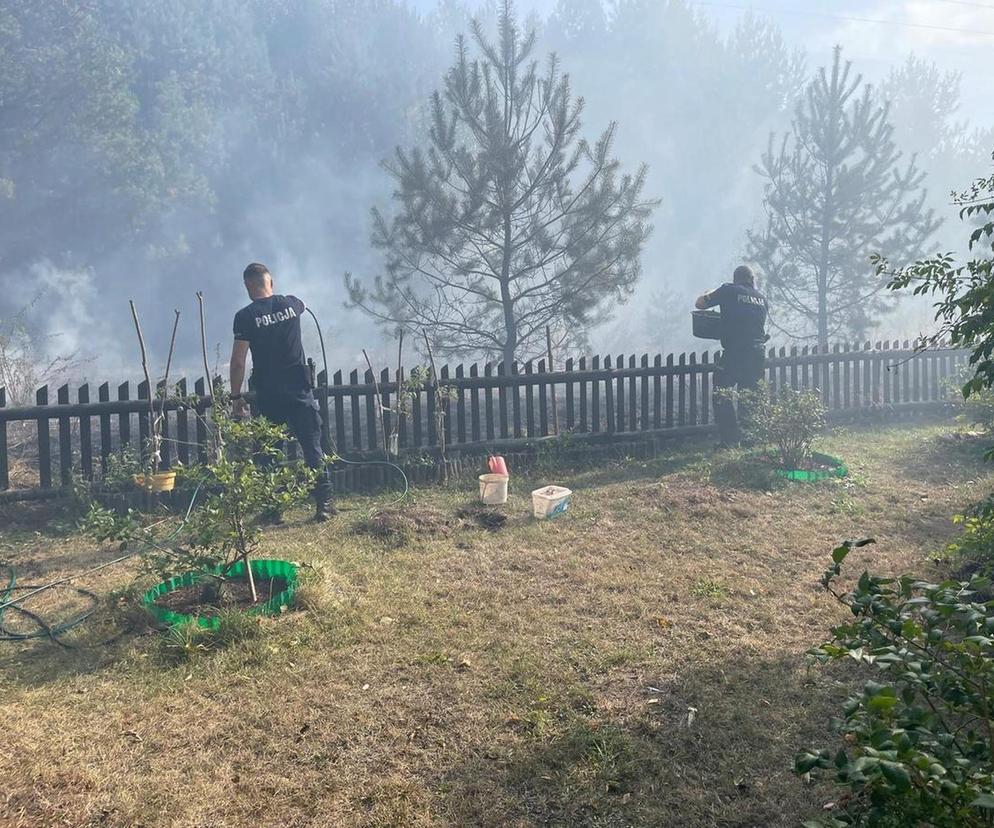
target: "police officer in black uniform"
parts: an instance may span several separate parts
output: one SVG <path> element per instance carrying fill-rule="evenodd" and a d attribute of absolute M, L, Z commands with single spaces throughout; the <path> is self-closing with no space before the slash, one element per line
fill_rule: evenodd
<path fill-rule="evenodd" d="M 721 444 L 725 446 L 737 444 L 741 439 L 741 431 L 732 399 L 721 391 L 728 389 L 753 390 L 764 377 L 765 362 L 766 324 L 768 313 L 768 301 L 755 287 L 755 275 L 750 267 L 743 265 L 734 270 L 732 283 L 726 283 L 697 299 L 696 307 L 701 310 L 719 306 L 721 314 L 721 342 L 723 353 L 716 367 L 714 378 L 714 408 Z M 748 421 L 749 413 L 748 401 L 743 401 L 739 412 L 743 421 Z"/>
<path fill-rule="evenodd" d="M 253 263 L 243 273 L 244 284 L 252 302 L 235 314 L 233 327 L 234 341 L 230 365 L 230 377 L 234 416 L 245 416 L 248 412 L 247 404 L 240 397 L 245 371 L 246 353 L 251 350 L 254 383 L 259 413 L 275 424 L 287 426 L 298 442 L 308 467 L 319 471 L 314 491 L 317 509 L 314 520 L 325 521 L 332 512 L 330 501 L 331 490 L 321 443 L 321 419 L 302 345 L 300 320 L 306 306 L 298 297 L 274 294 L 274 283 L 269 271 L 263 264 Z"/>

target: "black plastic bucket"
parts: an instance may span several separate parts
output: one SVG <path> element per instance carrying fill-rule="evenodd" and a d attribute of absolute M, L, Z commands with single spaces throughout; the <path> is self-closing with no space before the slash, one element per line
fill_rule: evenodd
<path fill-rule="evenodd" d="M 709 310 L 696 310 L 692 312 L 692 328 L 693 336 L 697 338 L 713 340 L 721 340 L 721 315 L 719 311 Z"/>

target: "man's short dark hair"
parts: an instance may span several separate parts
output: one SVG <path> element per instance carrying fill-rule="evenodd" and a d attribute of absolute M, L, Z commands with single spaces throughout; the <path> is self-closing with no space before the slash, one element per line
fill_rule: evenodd
<path fill-rule="evenodd" d="M 755 275 L 752 269 L 747 265 L 740 265 L 735 270 L 733 274 L 733 283 L 753 287 L 755 286 Z"/>
<path fill-rule="evenodd" d="M 256 281 L 261 280 L 267 275 L 271 275 L 270 272 L 266 266 L 260 263 L 250 263 L 245 269 L 243 275 L 243 279 L 247 281 L 252 280 Z"/>

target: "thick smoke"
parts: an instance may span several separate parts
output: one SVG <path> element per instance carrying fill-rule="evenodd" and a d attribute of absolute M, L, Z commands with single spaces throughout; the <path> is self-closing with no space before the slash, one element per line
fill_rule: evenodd
<path fill-rule="evenodd" d="M 426 132 L 428 99 L 453 59 L 455 38 L 475 12 L 491 25 L 494 12 L 446 0 L 413 9 L 399 0 L 216 3 L 105 0 L 69 22 L 47 4 L 11 3 L 0 14 L 19 27 L 1 27 L 4 62 L 33 69 L 29 77 L 10 71 L 0 83 L 0 182 L 0 316 L 9 318 L 24 309 L 39 355 L 78 352 L 92 359 L 82 371 L 91 381 L 138 375 L 139 365 L 127 299 L 136 299 L 155 361 L 163 361 L 173 307 L 183 311 L 177 373 L 200 374 L 196 290 L 204 290 L 208 308 L 210 360 L 223 369 L 229 353 L 231 316 L 245 301 L 239 273 L 248 261 L 262 260 L 274 271 L 278 290 L 299 294 L 323 320 L 332 368 L 364 368 L 363 347 L 382 365 L 393 364 L 394 348 L 362 313 L 344 308 L 343 272 L 376 275 L 381 260 L 369 242 L 371 206 L 390 210 L 392 183 L 380 166 L 398 144 L 409 146 Z M 540 30 L 539 53 L 557 52 L 577 94 L 586 98 L 584 135 L 592 137 L 617 120 L 616 154 L 627 170 L 649 163 L 648 197 L 661 199 L 636 296 L 591 337 L 600 352 L 675 351 L 693 348 L 687 313 L 695 295 L 725 279 L 743 255 L 746 230 L 763 220 L 762 183 L 753 168 L 771 133 L 789 129 L 795 101 L 826 55 L 785 34 L 771 21 L 746 15 L 718 26 L 704 8 L 684 2 L 575 0 L 524 7 Z M 935 70 L 925 53 L 920 61 L 866 70 L 882 96 L 890 97 L 899 142 L 930 174 L 932 202 L 950 216 L 948 192 L 986 171 L 993 142 L 982 115 L 964 111 L 949 103 L 966 79 Z M 928 322 L 928 310 L 913 302 L 884 322 L 887 334 L 910 335 Z M 950 249 L 963 234 L 950 220 L 935 247 Z M 73 48 L 59 48 L 66 26 L 75 26 Z M 28 61 L 43 46 L 47 57 L 41 69 Z M 308 350 L 317 357 L 316 336 L 307 324 Z M 923 85 L 939 96 L 930 106 Z"/>

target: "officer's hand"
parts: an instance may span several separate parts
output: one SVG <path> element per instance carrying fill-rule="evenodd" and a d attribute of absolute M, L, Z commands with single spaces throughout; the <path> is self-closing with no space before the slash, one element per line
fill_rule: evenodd
<path fill-rule="evenodd" d="M 232 400 L 232 417 L 236 419 L 241 419 L 247 417 L 249 414 L 249 409 L 248 405 L 244 399 L 239 398 Z"/>

